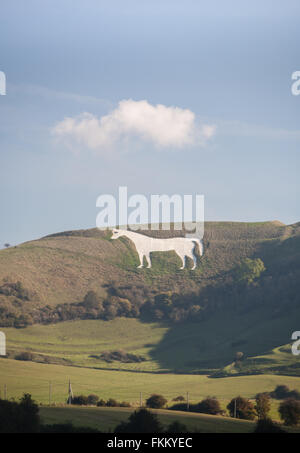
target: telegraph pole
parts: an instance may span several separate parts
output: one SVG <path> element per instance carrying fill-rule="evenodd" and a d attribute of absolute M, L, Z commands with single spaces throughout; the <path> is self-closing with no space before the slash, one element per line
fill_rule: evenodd
<path fill-rule="evenodd" d="M 189 411 L 189 392 L 187 392 L 187 398 L 186 396 L 187 406 L 187 411 Z"/>
<path fill-rule="evenodd" d="M 4 400 L 7 400 L 7 384 L 4 384 Z"/>
<path fill-rule="evenodd" d="M 51 406 L 52 392 L 52 383 L 50 380 L 49 385 L 49 406 Z"/>
<path fill-rule="evenodd" d="M 140 409 L 142 406 L 142 392 L 140 392 Z"/>

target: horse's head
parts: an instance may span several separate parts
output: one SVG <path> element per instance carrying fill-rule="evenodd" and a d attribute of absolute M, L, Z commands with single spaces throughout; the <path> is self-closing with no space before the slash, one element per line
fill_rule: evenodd
<path fill-rule="evenodd" d="M 111 239 L 117 239 L 125 234 L 123 232 L 122 230 L 114 229 L 113 228 L 112 233 Z"/>

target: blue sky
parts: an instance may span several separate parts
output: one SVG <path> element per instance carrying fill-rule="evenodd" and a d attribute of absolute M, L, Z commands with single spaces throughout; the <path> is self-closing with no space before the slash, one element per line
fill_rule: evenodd
<path fill-rule="evenodd" d="M 291 94 L 291 74 L 300 69 L 299 40 L 300 36 L 299 21 L 300 5 L 297 0 L 277 1 L 216 0 L 210 1 L 131 1 L 3 0 L 1 4 L 0 25 L 0 70 L 5 72 L 7 79 L 7 95 L 0 97 L 0 246 L 6 242 L 14 244 L 61 230 L 94 227 L 97 211 L 95 204 L 99 194 L 116 192 L 119 186 L 127 185 L 129 193 L 205 194 L 206 220 L 259 221 L 277 219 L 287 224 L 300 221 L 299 188 L 300 98 Z M 113 118 L 113 131 L 121 125 L 115 119 L 119 114 L 119 102 L 132 99 L 134 106 L 140 106 L 139 101 L 145 100 L 156 111 L 156 104 L 164 105 L 168 112 L 193 112 L 196 126 L 209 125 L 215 128 L 211 138 L 175 146 L 173 137 L 167 137 L 168 146 L 161 146 L 157 140 L 165 133 L 163 116 L 155 130 L 145 131 L 145 124 L 122 132 L 112 147 L 101 142 L 102 130 L 93 130 L 95 146 L 90 146 L 85 136 L 78 141 L 78 124 L 73 127 L 71 136 L 58 137 L 54 128 L 68 117 L 78 123 L 86 111 L 94 119 Z"/>

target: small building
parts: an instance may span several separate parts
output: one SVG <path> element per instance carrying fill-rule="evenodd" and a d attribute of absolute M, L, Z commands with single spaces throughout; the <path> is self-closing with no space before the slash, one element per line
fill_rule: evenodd
<path fill-rule="evenodd" d="M 6 356 L 6 337 L 4 333 L 0 331 L 0 356 Z"/>

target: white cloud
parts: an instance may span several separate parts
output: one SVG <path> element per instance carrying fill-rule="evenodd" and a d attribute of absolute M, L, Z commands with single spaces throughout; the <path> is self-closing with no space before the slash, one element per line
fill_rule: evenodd
<path fill-rule="evenodd" d="M 177 107 L 169 107 L 159 104 L 155 106 L 145 100 L 135 101 L 130 99 L 120 101 L 117 108 L 107 115 L 98 118 L 90 113 L 86 113 L 74 118 L 70 117 L 66 118 L 54 127 L 53 132 L 57 137 L 74 141 L 91 149 L 100 150 L 110 148 L 136 140 L 153 143 L 157 148 L 181 148 L 191 145 L 202 145 L 215 134 L 215 129 L 214 125 L 196 125 L 195 114 L 190 110 Z"/>

